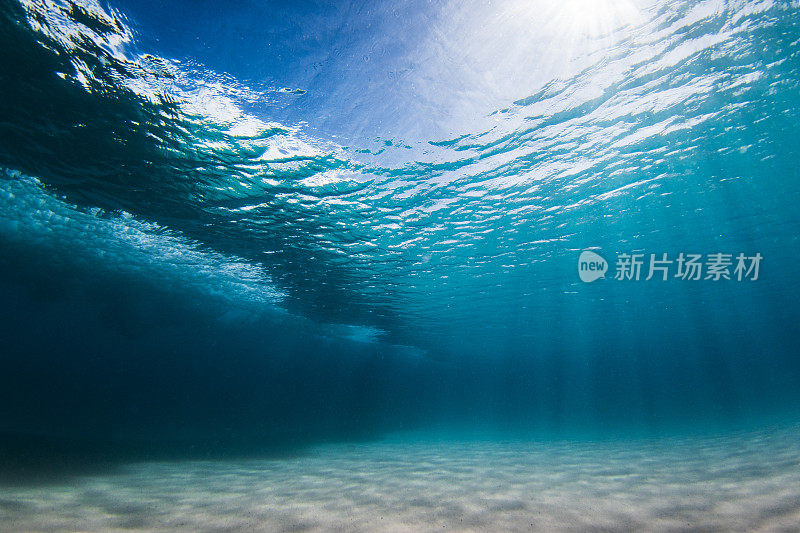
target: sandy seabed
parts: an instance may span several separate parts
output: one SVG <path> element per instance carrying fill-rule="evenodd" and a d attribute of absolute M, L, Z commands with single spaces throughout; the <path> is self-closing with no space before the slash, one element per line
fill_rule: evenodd
<path fill-rule="evenodd" d="M 144 529 L 148 530 L 367 531 L 499 530 L 580 531 L 800 531 L 800 431 L 799 427 L 714 437 L 602 442 L 387 441 L 319 446 L 295 457 L 269 460 L 184 461 L 128 464 L 102 475 L 82 475 L 46 485 L 0 487 L 0 529 L 6 531 Z"/>

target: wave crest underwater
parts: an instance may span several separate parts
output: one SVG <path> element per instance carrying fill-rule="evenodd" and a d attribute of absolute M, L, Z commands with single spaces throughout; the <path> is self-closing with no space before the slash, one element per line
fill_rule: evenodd
<path fill-rule="evenodd" d="M 91 1 L 6 1 L 0 9 L 0 163 L 3 335 L 8 341 L 2 381 L 3 431 L 152 439 L 316 439 L 428 426 L 549 434 L 660 431 L 672 426 L 707 427 L 796 413 L 800 364 L 794 325 L 799 302 L 794 263 L 798 245 L 798 135 L 800 131 L 800 13 L 796 2 L 742 1 L 623 2 L 594 13 L 577 0 L 558 8 L 510 1 L 494 12 L 475 5 L 473 19 L 455 5 L 377 4 L 366 13 L 334 9 L 338 33 L 321 27 L 318 44 L 296 63 L 311 64 L 321 48 L 333 47 L 300 87 L 220 74 L 197 60 L 141 51 L 134 25 L 117 9 Z M 579 252 L 587 247 L 614 253 L 761 253 L 765 259 L 758 282 L 581 283 L 574 270 Z"/>

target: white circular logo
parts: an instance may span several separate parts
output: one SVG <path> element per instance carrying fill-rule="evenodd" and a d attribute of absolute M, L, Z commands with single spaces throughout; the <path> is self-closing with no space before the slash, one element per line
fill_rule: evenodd
<path fill-rule="evenodd" d="M 598 254 L 592 251 L 586 250 L 580 254 L 578 262 L 578 270 L 579 276 L 582 281 L 587 283 L 592 282 L 600 278 L 604 277 L 608 267 L 606 260 Z"/>

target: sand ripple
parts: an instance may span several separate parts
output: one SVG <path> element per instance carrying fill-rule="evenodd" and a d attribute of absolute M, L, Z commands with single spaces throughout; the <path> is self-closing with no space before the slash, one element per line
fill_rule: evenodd
<path fill-rule="evenodd" d="M 146 529 L 296 531 L 336 530 L 351 531 L 515 530 L 708 531 L 799 531 L 800 519 L 800 428 L 729 436 L 620 442 L 382 442 L 322 446 L 298 457 L 276 460 L 198 461 L 131 464 L 112 474 L 80 477 L 58 485 L 4 488 L 0 494 L 0 530 L 87 530 Z"/>

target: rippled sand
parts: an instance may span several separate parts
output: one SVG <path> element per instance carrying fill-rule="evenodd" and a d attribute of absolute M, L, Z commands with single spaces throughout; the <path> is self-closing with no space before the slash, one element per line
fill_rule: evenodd
<path fill-rule="evenodd" d="M 713 438 L 644 440 L 623 443 L 423 442 L 383 442 L 321 446 L 297 457 L 269 460 L 203 461 L 131 464 L 104 475 L 80 476 L 49 485 L 4 487 L 0 493 L 0 530 L 62 530 L 153 529 L 295 531 L 316 530 L 372 531 L 493 530 L 608 530 L 797 531 L 800 526 L 800 428 Z"/>

